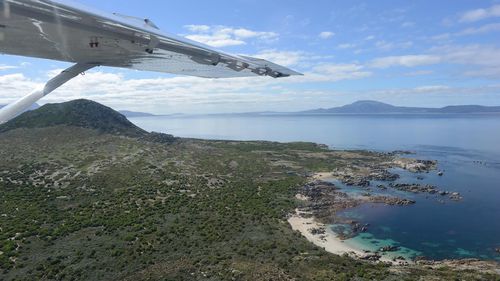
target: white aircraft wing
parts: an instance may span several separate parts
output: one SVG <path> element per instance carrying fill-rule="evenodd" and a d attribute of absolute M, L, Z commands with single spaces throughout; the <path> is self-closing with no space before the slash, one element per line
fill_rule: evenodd
<path fill-rule="evenodd" d="M 0 0 L 0 53 L 42 58 L 81 64 L 98 65 L 212 78 L 259 76 L 269 76 L 277 78 L 300 74 L 290 69 L 264 60 L 228 54 L 205 45 L 174 35 L 161 32 L 149 19 L 141 19 L 115 14 L 108 14 L 88 8 L 72 2 L 60 0 Z"/>

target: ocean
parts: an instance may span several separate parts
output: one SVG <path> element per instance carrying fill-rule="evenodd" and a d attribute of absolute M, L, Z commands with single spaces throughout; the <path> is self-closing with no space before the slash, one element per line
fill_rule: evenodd
<path fill-rule="evenodd" d="M 500 260 L 500 254 L 494 250 L 500 247 L 500 115 L 462 115 L 458 114 L 442 115 L 420 115 L 411 115 L 235 115 L 142 117 L 129 119 L 143 129 L 171 134 L 181 137 L 228 140 L 261 140 L 285 142 L 307 141 L 325 144 L 335 149 L 362 149 L 380 151 L 409 150 L 416 153 L 411 157 L 439 160 L 439 170 L 444 171 L 444 177 L 433 173 L 419 175 L 397 170 L 401 177 L 398 182 L 413 182 L 433 184 L 444 190 L 460 192 L 464 198 L 461 202 L 440 202 L 435 196 L 408 194 L 404 195 L 417 201 L 416 205 L 399 207 L 378 204 L 366 205 L 345 211 L 342 215 L 370 224 L 368 232 L 346 241 L 364 249 L 374 250 L 386 245 L 400 245 L 400 250 L 392 254 L 408 257 L 423 256 L 434 259 L 473 258 Z M 344 187 L 347 191 L 356 192 L 356 187 Z M 416 177 L 423 176 L 423 180 Z"/>

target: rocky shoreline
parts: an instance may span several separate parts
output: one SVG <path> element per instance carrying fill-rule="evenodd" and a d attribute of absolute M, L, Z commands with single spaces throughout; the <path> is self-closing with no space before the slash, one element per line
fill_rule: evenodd
<path fill-rule="evenodd" d="M 369 225 L 363 224 L 354 220 L 349 220 L 337 215 L 338 212 L 348 209 L 354 208 L 366 203 L 376 203 L 394 206 L 408 206 L 416 203 L 414 200 L 389 196 L 376 195 L 372 195 L 368 193 L 353 197 L 344 192 L 334 184 L 330 182 L 318 180 L 313 180 L 302 187 L 296 197 L 304 203 L 300 210 L 304 217 L 313 217 L 320 222 L 326 224 L 336 224 L 349 226 L 349 230 L 339 231 L 339 238 L 343 240 L 355 237 L 359 234 L 368 230 Z"/>
<path fill-rule="evenodd" d="M 422 193 L 433 194 L 437 197 L 445 197 L 453 201 L 459 201 L 463 199 L 460 193 L 440 190 L 437 186 L 414 183 L 396 183 L 400 176 L 389 170 L 393 168 L 400 168 L 415 173 L 430 173 L 437 170 L 437 161 L 419 160 L 407 158 L 399 158 L 395 154 L 393 161 L 383 163 L 379 165 L 368 163 L 357 163 L 344 168 L 325 173 L 319 173 L 311 177 L 310 181 L 299 189 L 296 198 L 302 202 L 301 206 L 293 216 L 318 222 L 313 227 L 307 228 L 308 235 L 315 237 L 322 243 L 326 243 L 332 239 L 327 236 L 332 235 L 341 242 L 345 241 L 369 230 L 370 225 L 354 220 L 347 219 L 338 215 L 342 211 L 360 206 L 369 203 L 384 204 L 394 206 L 406 206 L 416 204 L 415 200 L 371 193 L 372 181 L 380 181 L 388 183 L 375 186 L 380 190 L 393 189 L 410 193 Z M 421 257 L 411 260 L 401 256 L 393 256 L 388 259 L 387 253 L 396 253 L 401 247 L 391 245 L 382 247 L 375 251 L 348 251 L 344 253 L 359 259 L 375 262 L 384 262 L 396 265 L 405 265 L 418 264 L 438 267 L 442 265 L 446 266 L 451 261 L 434 261 Z M 368 192 L 353 195 L 345 192 L 331 181 L 333 178 L 345 185 L 364 189 Z M 484 264 L 480 261 L 469 260 L 468 264 Z M 329 229 L 328 225 L 335 225 L 335 229 Z M 491 263 L 485 262 L 491 268 Z"/>
<path fill-rule="evenodd" d="M 327 176 L 323 174 L 324 176 L 336 179 L 346 186 L 352 186 L 364 188 L 369 188 L 373 181 L 377 181 L 388 182 L 388 184 L 378 184 L 377 188 L 383 190 L 390 188 L 401 191 L 413 193 L 427 193 L 433 195 L 439 195 L 442 197 L 447 197 L 453 201 L 461 201 L 463 198 L 461 194 L 457 192 L 442 190 L 433 185 L 414 183 L 394 183 L 401 177 L 397 174 L 390 171 L 390 169 L 399 168 L 417 174 L 427 174 L 435 171 L 437 175 L 442 176 L 444 171 L 437 171 L 437 161 L 431 160 L 422 160 L 407 158 L 398 158 L 396 152 L 394 152 L 388 155 L 395 155 L 392 161 L 379 164 L 364 164 L 360 163 L 356 165 L 352 165 L 346 168 L 340 168 L 333 171 Z M 423 180 L 423 176 L 418 176 L 416 179 Z M 443 198 L 439 198 L 438 201 L 443 203 Z"/>
<path fill-rule="evenodd" d="M 401 176 L 389 170 L 395 168 L 399 168 L 407 170 L 414 173 L 429 173 L 437 169 L 437 161 L 406 158 L 401 158 L 395 152 L 387 154 L 393 157 L 392 161 L 380 163 L 366 162 L 354 162 L 353 164 L 336 169 L 330 172 L 317 174 L 311 178 L 311 180 L 299 190 L 297 197 L 307 199 L 307 204 L 303 207 L 303 211 L 309 213 L 321 222 L 329 224 L 344 224 L 352 226 L 353 231 L 347 235 L 343 235 L 341 239 L 346 239 L 351 238 L 367 230 L 366 227 L 359 227 L 358 222 L 346 220 L 338 216 L 337 213 L 347 209 L 354 208 L 366 203 L 376 203 L 394 206 L 408 206 L 416 203 L 416 201 L 411 199 L 392 196 L 380 195 L 376 195 L 371 192 L 371 188 L 372 181 L 387 182 L 387 184 L 380 184 L 376 187 L 381 190 L 386 190 L 390 188 L 402 191 L 414 193 L 424 193 L 444 195 L 448 195 L 451 199 L 457 200 L 461 199 L 460 194 L 446 191 L 441 191 L 437 187 L 429 185 L 394 183 Z M 364 189 L 368 192 L 355 196 L 351 196 L 344 192 L 333 183 L 326 180 L 335 179 L 345 185 Z"/>

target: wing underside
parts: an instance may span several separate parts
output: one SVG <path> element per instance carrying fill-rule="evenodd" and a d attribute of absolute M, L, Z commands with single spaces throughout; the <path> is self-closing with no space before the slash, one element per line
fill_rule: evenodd
<path fill-rule="evenodd" d="M 103 13 L 66 1 L 32 0 L 0 0 L 0 53 L 42 58 L 69 62 L 97 64 L 107 66 L 211 78 L 260 76 L 269 76 L 277 78 L 301 74 L 284 67 L 264 60 L 241 56 L 232 55 L 184 38 L 161 32 L 148 20 L 133 20 L 122 16 Z"/>

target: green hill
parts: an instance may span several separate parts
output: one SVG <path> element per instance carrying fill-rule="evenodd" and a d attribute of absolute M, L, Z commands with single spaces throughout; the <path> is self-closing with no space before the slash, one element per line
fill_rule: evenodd
<path fill-rule="evenodd" d="M 148 132 L 141 129 L 126 119 L 126 117 L 110 108 L 92 101 L 81 99 L 59 104 L 48 104 L 43 106 L 36 110 L 26 112 L 5 124 L 0 126 L 0 132 L 4 132 L 21 128 L 42 128 L 63 125 L 94 129 L 102 133 L 107 133 L 117 135 L 122 135 L 134 137 L 140 137 L 148 135 Z"/>

